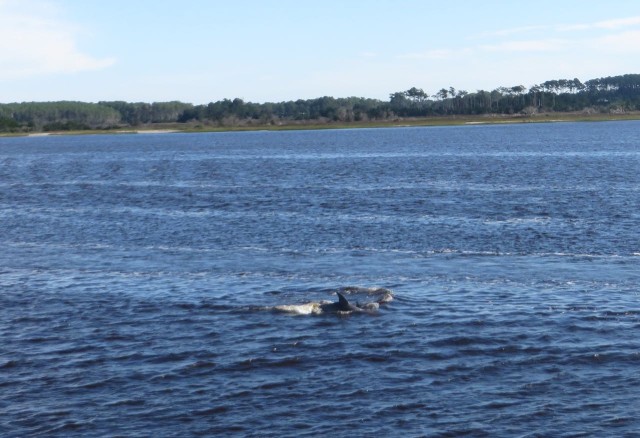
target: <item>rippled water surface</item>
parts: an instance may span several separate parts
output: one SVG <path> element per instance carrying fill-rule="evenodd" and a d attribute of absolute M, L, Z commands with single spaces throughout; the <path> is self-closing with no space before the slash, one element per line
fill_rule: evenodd
<path fill-rule="evenodd" d="M 322 131 L 15 138 L 0 138 L 0 436 L 398 436 L 634 436 L 640 426 L 640 122 L 598 123 Z M 281 312 L 276 309 L 337 300 L 338 291 L 354 303 L 374 302 L 387 290 L 395 297 L 374 312 Z"/>

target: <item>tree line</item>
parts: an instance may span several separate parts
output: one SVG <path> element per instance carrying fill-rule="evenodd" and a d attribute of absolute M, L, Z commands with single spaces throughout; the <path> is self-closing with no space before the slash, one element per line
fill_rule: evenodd
<path fill-rule="evenodd" d="M 409 117 L 419 117 L 457 115 L 508 114 L 532 115 L 539 112 L 566 112 L 577 111 L 620 112 L 640 110 L 640 74 L 627 74 L 588 80 L 584 83 L 577 79 L 550 80 L 527 88 L 521 85 L 471 92 L 450 87 L 441 89 L 432 94 L 416 87 L 403 91 L 391 93 L 388 101 L 359 97 L 338 98 L 330 97 L 274 103 L 259 103 L 245 102 L 240 98 L 222 100 L 201 105 L 179 102 L 132 103 L 121 101 L 106 101 L 94 103 L 63 101 L 59 102 L 31 102 L 0 104 L 0 132 L 59 131 L 64 130 L 109 129 L 140 126 L 158 123 L 187 123 L 214 126 L 271 125 L 297 123 L 321 123 L 387 120 Z"/>

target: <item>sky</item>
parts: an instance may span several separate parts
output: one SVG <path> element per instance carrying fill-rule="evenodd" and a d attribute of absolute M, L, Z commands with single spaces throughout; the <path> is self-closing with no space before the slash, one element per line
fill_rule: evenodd
<path fill-rule="evenodd" d="M 552 79 L 589 79 L 629 73 L 640 73 L 640 0 L 447 0 L 320 0 L 187 0 L 0 0 L 0 102 L 75 100 L 89 102 L 120 100 L 132 102 L 179 101 L 200 104 L 236 97 L 253 102 L 277 102 L 326 96 L 341 97 L 357 96 L 388 100 L 391 93 L 417 87 L 430 94 L 449 87 L 470 92 L 520 85 L 527 87 Z"/>

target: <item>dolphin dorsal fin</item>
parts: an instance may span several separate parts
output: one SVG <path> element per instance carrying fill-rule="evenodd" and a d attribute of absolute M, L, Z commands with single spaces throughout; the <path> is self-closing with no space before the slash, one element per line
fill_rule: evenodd
<path fill-rule="evenodd" d="M 347 311 L 351 310 L 352 307 L 348 300 L 339 292 L 337 292 L 337 293 L 339 300 L 338 306 L 340 310 Z"/>

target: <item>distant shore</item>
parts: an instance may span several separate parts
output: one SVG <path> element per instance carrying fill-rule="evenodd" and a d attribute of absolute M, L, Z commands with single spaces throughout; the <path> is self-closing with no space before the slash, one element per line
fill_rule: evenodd
<path fill-rule="evenodd" d="M 617 114 L 587 113 L 542 113 L 529 116 L 515 115 L 435 116 L 416 118 L 400 118 L 392 120 L 376 121 L 340 122 L 330 122 L 300 121 L 278 124 L 266 124 L 248 123 L 235 126 L 221 126 L 209 124 L 191 123 L 173 123 L 151 124 L 135 127 L 124 127 L 119 129 L 35 132 L 17 133 L 1 133 L 0 137 L 32 137 L 68 135 L 125 134 L 157 134 L 213 132 L 306 130 L 331 129 L 383 128 L 400 127 L 445 126 L 529 123 L 577 122 L 619 121 L 624 120 L 640 120 L 640 111 L 635 111 Z"/>

